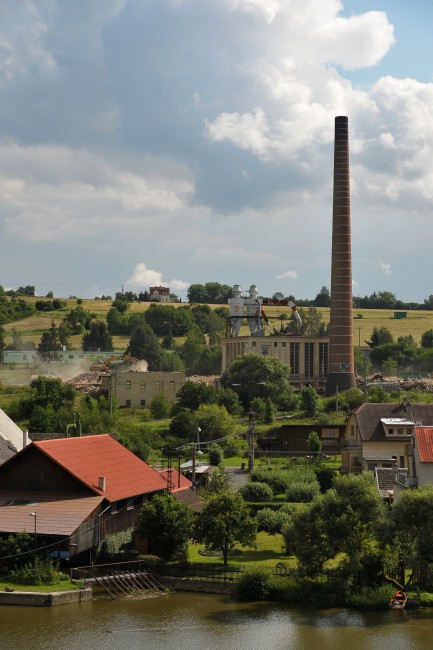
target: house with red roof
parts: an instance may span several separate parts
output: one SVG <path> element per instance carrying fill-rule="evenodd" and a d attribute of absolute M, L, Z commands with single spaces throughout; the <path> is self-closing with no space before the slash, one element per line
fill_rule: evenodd
<path fill-rule="evenodd" d="M 111 436 L 106 434 L 33 442 L 0 466 L 0 535 L 19 532 L 23 530 L 35 535 L 38 545 L 55 549 L 73 555 L 87 551 L 97 546 L 106 535 L 133 527 L 140 508 L 152 495 L 167 489 L 167 481 L 155 470 L 124 447 Z"/>
<path fill-rule="evenodd" d="M 413 473 L 418 487 L 422 487 L 428 483 L 433 484 L 433 426 L 416 426 L 412 446 L 413 460 Z"/>

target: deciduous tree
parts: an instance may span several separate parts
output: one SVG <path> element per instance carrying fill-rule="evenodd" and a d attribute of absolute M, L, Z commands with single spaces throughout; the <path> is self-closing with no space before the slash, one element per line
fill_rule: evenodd
<path fill-rule="evenodd" d="M 204 543 L 212 549 L 220 551 L 223 557 L 224 565 L 227 565 L 229 552 L 238 544 L 242 546 L 250 546 L 255 543 L 256 533 L 256 525 L 250 514 L 249 509 L 240 495 L 231 491 L 227 491 L 222 493 L 210 496 L 206 502 L 202 512 L 199 516 L 196 532 L 197 541 Z"/>

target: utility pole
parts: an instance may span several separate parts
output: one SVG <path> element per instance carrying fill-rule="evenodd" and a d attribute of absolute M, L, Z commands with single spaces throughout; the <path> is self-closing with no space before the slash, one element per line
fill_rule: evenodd
<path fill-rule="evenodd" d="M 254 456 L 255 434 L 255 423 L 256 413 L 252 411 L 249 414 L 249 420 L 248 443 L 248 471 L 251 472 L 254 466 Z"/>
<path fill-rule="evenodd" d="M 192 442 L 192 487 L 194 493 L 196 490 L 196 461 L 196 444 Z"/>

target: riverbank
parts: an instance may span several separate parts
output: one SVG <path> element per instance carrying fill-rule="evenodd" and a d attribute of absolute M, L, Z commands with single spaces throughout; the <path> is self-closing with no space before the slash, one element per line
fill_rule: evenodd
<path fill-rule="evenodd" d="M 42 592 L 10 591 L 6 591 L 0 592 L 0 605 L 9 605 L 35 607 L 48 607 L 83 602 L 91 600 L 93 596 L 91 588 L 81 588 L 76 590 L 64 591 L 55 591 L 46 593 Z"/>

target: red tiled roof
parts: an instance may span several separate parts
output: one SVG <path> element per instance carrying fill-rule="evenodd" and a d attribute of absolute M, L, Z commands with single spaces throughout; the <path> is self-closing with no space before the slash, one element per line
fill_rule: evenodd
<path fill-rule="evenodd" d="M 175 492 L 175 491 L 188 489 L 192 487 L 192 482 L 188 479 L 182 474 L 179 475 L 178 471 L 172 467 L 170 481 L 174 486 L 171 492 Z M 165 482 L 167 488 L 168 469 L 163 469 L 159 473 L 163 478 Z"/>
<path fill-rule="evenodd" d="M 81 437 L 49 440 L 31 443 L 38 449 L 93 490 L 97 494 L 103 496 L 111 502 L 130 497 L 166 489 L 166 483 L 159 473 L 136 456 L 108 434 Z M 98 488 L 98 479 L 101 475 L 106 479 L 105 491 Z"/>
<path fill-rule="evenodd" d="M 416 427 L 415 430 L 416 441 L 418 448 L 418 453 L 420 462 L 433 462 L 433 427 L 429 427 Z"/>
<path fill-rule="evenodd" d="M 14 533 L 26 530 L 29 534 L 34 534 L 35 518 L 30 513 L 36 513 L 36 526 L 37 534 L 50 535 L 56 535 L 68 537 L 74 533 L 83 521 L 87 519 L 103 500 L 103 496 L 84 497 L 80 495 L 68 495 L 28 492 L 12 492 L 1 491 L 0 496 L 0 531 L 6 533 Z"/>

